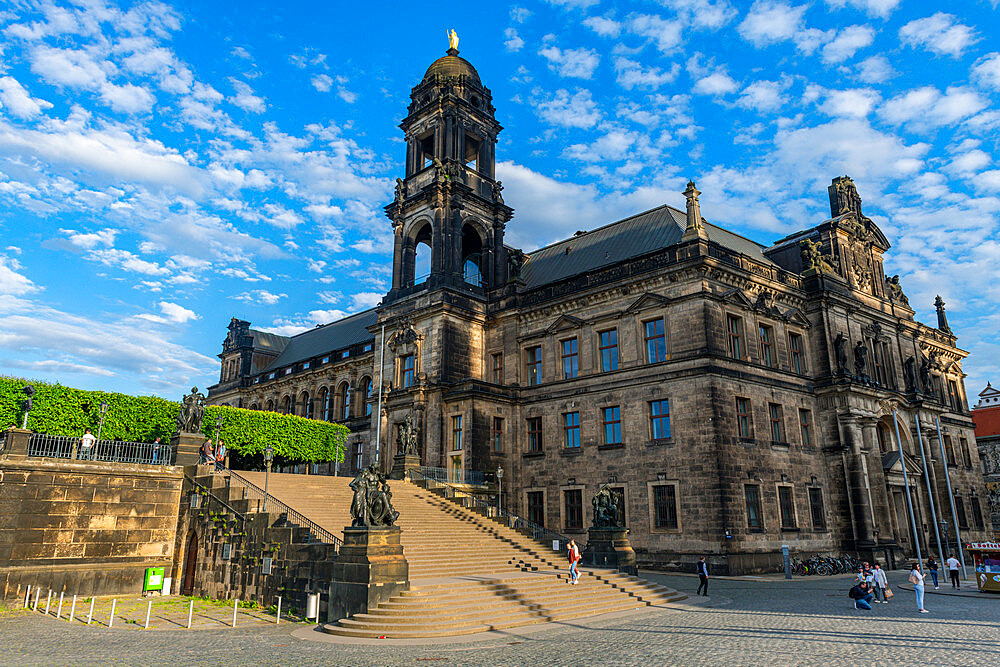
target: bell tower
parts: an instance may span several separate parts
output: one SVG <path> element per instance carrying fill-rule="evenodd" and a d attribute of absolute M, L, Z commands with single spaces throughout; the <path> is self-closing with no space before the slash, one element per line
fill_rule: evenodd
<path fill-rule="evenodd" d="M 474 295 L 484 295 L 507 282 L 507 257 L 503 242 L 504 229 L 514 210 L 503 204 L 501 183 L 495 180 L 495 146 L 501 127 L 494 118 L 491 91 L 482 84 L 474 66 L 458 55 L 458 39 L 453 30 L 449 35 L 450 48 L 428 68 L 420 83 L 412 89 L 407 117 L 399 124 L 406 137 L 405 177 L 397 179 L 394 201 L 384 208 L 394 228 L 393 284 L 384 304 L 420 291 L 449 286 Z"/>

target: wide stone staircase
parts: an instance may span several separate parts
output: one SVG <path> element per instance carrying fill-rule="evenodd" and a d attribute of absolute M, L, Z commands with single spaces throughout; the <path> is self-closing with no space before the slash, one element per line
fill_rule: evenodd
<path fill-rule="evenodd" d="M 393 503 L 400 515 L 396 523 L 402 528 L 401 540 L 409 567 L 411 588 L 380 604 L 376 609 L 324 626 L 328 633 L 356 637 L 414 638 L 458 635 L 589 616 L 675 602 L 687 597 L 666 587 L 611 570 L 582 568 L 578 585 L 569 585 L 565 552 L 554 552 L 552 548 L 432 491 L 402 480 L 390 483 Z M 337 535 L 350 523 L 351 491 L 346 478 L 271 473 L 267 492 L 321 527 Z M 234 471 L 248 481 L 263 489 L 264 473 Z"/>

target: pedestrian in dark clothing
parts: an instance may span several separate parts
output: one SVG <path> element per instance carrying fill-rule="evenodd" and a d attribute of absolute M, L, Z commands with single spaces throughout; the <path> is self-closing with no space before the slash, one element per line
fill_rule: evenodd
<path fill-rule="evenodd" d="M 959 560 L 955 558 L 954 554 L 950 554 L 946 564 L 948 568 L 952 586 L 956 589 L 960 589 L 960 583 L 959 570 L 960 564 Z"/>
<path fill-rule="evenodd" d="M 873 596 L 869 589 L 867 584 L 863 582 L 855 583 L 848 595 L 855 600 L 855 609 L 872 610 L 871 603 Z"/>
<path fill-rule="evenodd" d="M 938 564 L 932 556 L 927 559 L 926 564 L 927 568 L 932 578 L 934 589 L 939 589 L 938 574 Z"/>
<path fill-rule="evenodd" d="M 202 463 L 213 464 L 215 463 L 215 457 L 214 450 L 212 446 L 212 441 L 208 438 L 203 445 L 202 450 Z"/>
<path fill-rule="evenodd" d="M 700 581 L 700 583 L 696 594 L 700 594 L 704 596 L 708 596 L 708 575 L 706 557 L 701 557 L 696 566 Z"/>
<path fill-rule="evenodd" d="M 152 463 L 154 464 L 158 463 L 160 451 L 161 445 L 161 438 L 157 436 L 152 444 Z"/>

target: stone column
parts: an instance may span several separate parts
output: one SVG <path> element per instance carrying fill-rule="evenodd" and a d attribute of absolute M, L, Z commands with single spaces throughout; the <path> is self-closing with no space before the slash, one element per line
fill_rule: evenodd
<path fill-rule="evenodd" d="M 841 421 L 848 451 L 848 464 L 850 500 L 854 508 L 854 516 L 857 534 L 857 541 L 856 548 L 860 551 L 874 546 L 873 537 L 872 512 L 865 480 L 862 448 L 863 444 L 863 433 L 857 417 L 852 415 L 841 416 Z"/>
<path fill-rule="evenodd" d="M 396 224 L 394 231 L 393 276 L 392 281 L 392 289 L 395 290 L 402 287 L 403 255 L 403 224 Z"/>
<path fill-rule="evenodd" d="M 28 448 L 28 444 L 32 431 L 18 428 L 11 428 L 6 431 L 6 436 L 3 443 L 3 448 L 0 452 L 0 458 L 5 460 L 10 459 L 23 459 L 27 457 Z"/>

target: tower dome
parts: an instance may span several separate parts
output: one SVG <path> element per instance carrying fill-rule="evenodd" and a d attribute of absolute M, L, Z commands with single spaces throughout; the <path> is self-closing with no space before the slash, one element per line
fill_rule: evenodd
<path fill-rule="evenodd" d="M 470 77 L 474 82 L 481 85 L 478 73 L 472 65 L 466 60 L 458 56 L 458 49 L 449 49 L 448 54 L 434 61 L 428 68 L 424 76 L 422 81 L 425 82 L 437 75 L 447 78 L 457 77 L 463 75 Z"/>

